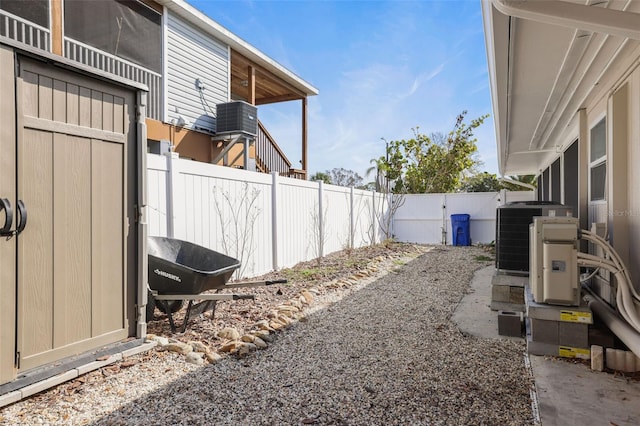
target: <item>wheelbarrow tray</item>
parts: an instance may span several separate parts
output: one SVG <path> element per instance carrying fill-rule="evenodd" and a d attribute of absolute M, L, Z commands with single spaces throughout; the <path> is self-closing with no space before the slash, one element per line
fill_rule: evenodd
<path fill-rule="evenodd" d="M 160 294 L 173 294 L 177 295 L 198 294 L 210 290 L 225 288 L 227 282 L 235 271 L 241 264 L 239 260 L 201 246 L 189 242 L 171 238 L 169 237 L 148 237 L 148 282 L 150 288 Z"/>

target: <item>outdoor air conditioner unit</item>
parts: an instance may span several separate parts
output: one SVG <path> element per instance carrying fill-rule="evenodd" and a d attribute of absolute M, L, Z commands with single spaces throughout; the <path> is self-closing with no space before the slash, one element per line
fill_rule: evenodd
<path fill-rule="evenodd" d="M 216 105 L 216 133 L 238 134 L 257 135 L 257 130 L 258 122 L 256 106 L 250 104 L 242 101 L 235 101 Z"/>
<path fill-rule="evenodd" d="M 529 280 L 534 302 L 541 303 L 571 306 L 580 306 L 580 298 L 579 271 L 577 260 L 577 255 L 579 248 L 579 223 L 577 218 L 567 217 L 535 217 L 530 227 L 530 269 Z"/>
<path fill-rule="evenodd" d="M 529 226 L 535 216 L 572 216 L 572 209 L 561 204 L 553 202 L 531 201 L 520 201 L 511 203 L 498 207 L 496 211 L 496 268 L 501 271 L 521 273 L 525 274 L 529 272 Z"/>

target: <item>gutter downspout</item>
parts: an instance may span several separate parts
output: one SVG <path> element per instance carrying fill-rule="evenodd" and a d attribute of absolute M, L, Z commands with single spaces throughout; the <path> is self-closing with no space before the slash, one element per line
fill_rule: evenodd
<path fill-rule="evenodd" d="M 640 13 L 628 12 L 560 1 L 524 1 L 502 0 L 491 0 L 494 7 L 504 15 L 575 29 L 579 29 L 637 40 L 640 40 Z"/>
<path fill-rule="evenodd" d="M 640 334 L 623 321 L 609 308 L 602 302 L 592 295 L 587 294 L 582 298 L 588 303 L 588 307 L 594 311 L 603 321 L 609 328 L 636 356 L 640 357 Z"/>

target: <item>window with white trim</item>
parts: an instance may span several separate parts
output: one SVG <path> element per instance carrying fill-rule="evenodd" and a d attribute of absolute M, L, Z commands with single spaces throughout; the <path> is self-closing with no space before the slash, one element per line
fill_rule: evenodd
<path fill-rule="evenodd" d="M 605 200 L 606 188 L 606 118 L 602 118 L 590 131 L 590 178 L 589 182 L 590 186 L 590 201 L 596 201 Z"/>

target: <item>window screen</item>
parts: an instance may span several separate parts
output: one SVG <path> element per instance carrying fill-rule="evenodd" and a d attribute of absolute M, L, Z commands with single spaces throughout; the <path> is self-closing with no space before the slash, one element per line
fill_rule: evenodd
<path fill-rule="evenodd" d="M 549 184 L 550 180 L 550 168 L 547 168 L 543 173 L 543 178 L 542 197 L 541 201 L 551 201 L 550 198 Z"/>
<path fill-rule="evenodd" d="M 579 152 L 578 141 L 576 140 L 564 153 L 564 204 L 573 208 L 574 216 L 578 217 L 579 189 L 578 185 L 579 173 Z"/>
<path fill-rule="evenodd" d="M 555 202 L 560 203 L 561 199 L 561 173 L 560 175 L 561 168 L 560 159 L 558 158 L 551 166 L 550 171 L 551 169 L 551 201 Z"/>
<path fill-rule="evenodd" d="M 100 0 L 88 1 L 64 0 L 64 15 L 65 35 L 73 39 L 137 64 L 156 72 L 160 73 L 162 68 L 161 31 L 161 15 L 139 2 L 130 0 Z"/>
<path fill-rule="evenodd" d="M 49 28 L 49 0 L 0 0 L 0 9 L 43 27 Z"/>
<path fill-rule="evenodd" d="M 603 200 L 605 199 L 606 175 L 606 163 L 603 163 L 591 168 L 590 185 L 590 193 L 592 201 Z"/>
<path fill-rule="evenodd" d="M 590 161 L 592 162 L 598 160 L 606 155 L 606 121 L 607 120 L 603 119 L 591 129 L 590 140 Z"/>

